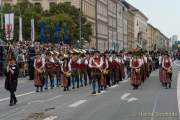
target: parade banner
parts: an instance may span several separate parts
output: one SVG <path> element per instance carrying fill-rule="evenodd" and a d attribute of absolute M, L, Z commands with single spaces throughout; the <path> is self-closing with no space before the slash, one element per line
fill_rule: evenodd
<path fill-rule="evenodd" d="M 14 28 L 14 13 L 9 13 L 11 14 L 5 14 L 5 30 L 6 40 L 13 40 Z"/>
<path fill-rule="evenodd" d="M 53 43 L 53 37 L 54 39 L 53 33 L 54 35 L 51 25 L 49 28 L 49 43 Z"/>
<path fill-rule="evenodd" d="M 68 27 L 65 23 L 64 30 L 64 37 L 63 35 L 64 39 L 63 43 L 66 44 L 67 44 L 68 40 Z"/>
<path fill-rule="evenodd" d="M 45 43 L 45 24 L 46 23 L 42 22 L 40 24 L 40 40 L 41 44 L 44 43 Z"/>
<path fill-rule="evenodd" d="M 23 42 L 21 41 L 23 41 L 22 30 L 22 17 L 19 17 L 19 41 Z"/>
<path fill-rule="evenodd" d="M 35 40 L 35 32 L 34 19 L 31 19 L 31 40 L 33 44 Z"/>
<path fill-rule="evenodd" d="M 60 42 L 60 30 L 61 32 L 60 24 L 58 23 L 56 23 L 55 30 L 55 34 L 56 44 L 59 44 Z"/>

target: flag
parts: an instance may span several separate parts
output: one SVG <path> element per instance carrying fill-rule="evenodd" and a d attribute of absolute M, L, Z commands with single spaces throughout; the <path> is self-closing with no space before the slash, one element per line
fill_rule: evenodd
<path fill-rule="evenodd" d="M 14 13 L 8 13 L 10 14 L 5 14 L 5 28 L 6 40 L 13 40 L 14 30 Z"/>
<path fill-rule="evenodd" d="M 35 31 L 34 22 L 34 18 L 32 18 L 31 21 L 31 38 L 32 44 L 35 40 Z"/>
<path fill-rule="evenodd" d="M 67 44 L 68 40 L 68 27 L 65 23 L 64 30 L 64 37 L 63 35 L 64 39 L 63 43 L 66 44 Z"/>
<path fill-rule="evenodd" d="M 22 30 L 22 17 L 19 17 L 19 41 L 23 42 L 21 41 L 23 41 Z"/>
<path fill-rule="evenodd" d="M 41 43 L 45 43 L 45 24 L 46 23 L 42 22 L 40 24 L 40 41 Z"/>
<path fill-rule="evenodd" d="M 59 44 L 60 42 L 60 34 L 61 28 L 59 23 L 56 23 L 55 28 L 55 34 L 56 44 Z"/>
<path fill-rule="evenodd" d="M 50 41 L 48 42 L 53 43 L 53 32 L 52 27 L 49 27 L 49 39 Z"/>

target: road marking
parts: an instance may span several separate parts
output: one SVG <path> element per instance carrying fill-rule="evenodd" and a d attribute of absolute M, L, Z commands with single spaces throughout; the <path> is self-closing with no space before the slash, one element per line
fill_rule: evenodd
<path fill-rule="evenodd" d="M 43 103 L 52 101 L 58 98 L 62 97 L 62 95 L 57 95 L 59 96 L 56 96 L 52 98 L 45 100 L 37 100 L 29 102 L 28 104 L 37 103 Z"/>
<path fill-rule="evenodd" d="M 49 117 L 42 120 L 54 120 L 58 118 L 57 116 L 51 116 Z"/>
<path fill-rule="evenodd" d="M 137 101 L 138 99 L 139 98 L 132 97 L 128 98 L 129 95 L 130 97 L 131 93 L 126 93 L 121 96 L 121 100 L 127 101 L 127 103 L 134 102 L 132 101 Z"/>
<path fill-rule="evenodd" d="M 18 95 L 16 96 L 19 97 L 25 96 L 36 93 L 34 91 L 32 92 L 26 93 Z M 10 99 L 9 97 L 5 98 L 0 99 L 0 102 L 6 101 Z"/>
<path fill-rule="evenodd" d="M 121 99 L 123 100 L 127 100 L 127 98 L 130 94 L 131 96 L 131 93 L 126 93 L 122 95 Z"/>
<path fill-rule="evenodd" d="M 177 84 L 177 98 L 178 104 L 179 114 L 180 116 L 180 72 L 178 73 Z"/>
<path fill-rule="evenodd" d="M 126 102 L 130 103 L 129 102 L 137 101 L 138 99 L 134 97 L 133 97 L 127 100 L 129 101 Z"/>
<path fill-rule="evenodd" d="M 153 109 L 152 113 L 154 114 L 155 112 L 158 101 L 158 93 L 155 99 Z M 154 120 L 154 115 L 152 115 L 151 118 L 151 120 Z"/>
<path fill-rule="evenodd" d="M 88 100 L 80 100 L 68 106 L 69 107 L 74 108 L 86 102 Z"/>

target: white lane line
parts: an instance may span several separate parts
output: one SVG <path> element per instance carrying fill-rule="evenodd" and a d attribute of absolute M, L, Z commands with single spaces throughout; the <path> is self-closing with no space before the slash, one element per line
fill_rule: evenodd
<path fill-rule="evenodd" d="M 137 101 L 139 99 L 137 98 L 133 97 L 127 100 L 129 101 L 126 102 L 131 103 L 129 102 Z"/>
<path fill-rule="evenodd" d="M 76 102 L 68 106 L 68 107 L 73 108 L 74 108 L 86 102 L 88 100 L 80 100 Z"/>
<path fill-rule="evenodd" d="M 45 100 L 37 100 L 29 102 L 28 104 L 37 103 L 43 103 L 52 101 L 58 98 L 62 97 L 62 95 L 57 95 L 59 96 L 56 96 L 52 98 Z"/>
<path fill-rule="evenodd" d="M 17 97 L 27 96 L 28 95 L 36 93 L 34 91 L 32 92 L 25 93 L 23 94 L 17 95 Z M 9 97 L 5 98 L 0 99 L 0 102 L 6 101 L 10 99 Z"/>
<path fill-rule="evenodd" d="M 179 114 L 180 116 L 180 72 L 178 73 L 177 84 L 177 98 L 178 104 Z"/>
<path fill-rule="evenodd" d="M 49 117 L 42 120 L 54 120 L 58 118 L 57 116 L 51 116 Z"/>
<path fill-rule="evenodd" d="M 123 100 L 127 100 L 127 98 L 130 94 L 131 96 L 131 93 L 126 93 L 122 95 L 121 99 Z"/>
<path fill-rule="evenodd" d="M 157 95 L 154 102 L 154 105 L 152 113 L 154 114 L 157 106 L 158 100 L 158 95 Z M 151 120 L 154 120 L 154 115 L 152 115 L 151 118 Z"/>

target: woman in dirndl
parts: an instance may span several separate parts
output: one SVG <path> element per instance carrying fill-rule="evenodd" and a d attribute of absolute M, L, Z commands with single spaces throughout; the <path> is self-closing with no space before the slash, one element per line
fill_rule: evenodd
<path fill-rule="evenodd" d="M 159 79 L 163 87 L 164 87 L 163 78 L 163 73 L 162 62 L 164 58 L 164 55 L 162 53 L 159 57 Z"/>
<path fill-rule="evenodd" d="M 172 60 L 168 54 L 167 52 L 162 62 L 162 67 L 163 71 L 162 69 L 163 79 L 162 77 L 164 86 L 167 90 L 167 88 L 171 88 L 171 84 L 172 80 L 171 81 L 172 73 Z"/>
<path fill-rule="evenodd" d="M 36 88 L 36 92 L 39 92 L 39 87 L 42 93 L 43 90 L 44 80 L 43 74 L 44 72 L 44 67 L 45 63 L 44 59 L 41 57 L 40 53 L 38 53 L 37 52 L 36 57 L 34 62 L 35 74 L 34 84 Z"/>
<path fill-rule="evenodd" d="M 138 89 L 138 88 L 141 84 L 141 73 L 140 75 L 141 71 L 140 73 L 141 65 L 141 59 L 137 57 L 139 56 L 134 56 L 130 62 L 130 66 L 132 70 L 131 79 L 131 85 L 132 85 L 134 90 Z"/>

